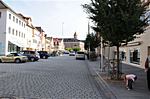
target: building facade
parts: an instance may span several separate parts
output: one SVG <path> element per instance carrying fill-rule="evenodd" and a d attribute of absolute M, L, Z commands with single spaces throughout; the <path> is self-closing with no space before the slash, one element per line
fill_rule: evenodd
<path fill-rule="evenodd" d="M 41 27 L 34 27 L 32 23 L 32 19 L 30 17 L 26 17 L 23 15 L 14 11 L 9 7 L 2 1 L 0 1 L 0 55 L 5 55 L 11 52 L 18 52 L 22 50 L 46 50 L 46 40 L 45 33 Z"/>
<path fill-rule="evenodd" d="M 125 63 L 135 65 L 139 67 L 144 68 L 145 61 L 148 55 L 150 55 L 150 38 L 149 40 L 150 36 L 150 26 L 148 26 L 146 30 L 142 35 L 138 36 L 137 37 L 134 41 L 130 42 L 125 46 L 120 47 L 120 59 L 122 59 Z"/>
<path fill-rule="evenodd" d="M 10 52 L 16 52 L 21 50 L 25 45 L 26 47 L 26 23 L 24 19 L 19 15 L 11 9 L 5 4 L 1 1 L 0 0 L 1 5 L 0 6 L 0 36 L 1 34 L 0 39 L 0 54 L 3 55 L 8 54 Z"/>
<path fill-rule="evenodd" d="M 77 33 L 75 31 L 74 36 L 74 38 L 66 38 L 62 39 L 64 40 L 65 49 L 68 48 L 80 48 L 82 50 L 80 51 L 85 51 L 84 46 L 84 41 L 78 40 L 77 37 Z"/>

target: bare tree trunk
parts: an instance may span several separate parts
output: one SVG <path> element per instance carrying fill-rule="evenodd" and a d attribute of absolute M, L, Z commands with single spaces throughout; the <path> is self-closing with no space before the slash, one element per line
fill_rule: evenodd
<path fill-rule="evenodd" d="M 119 63 L 120 65 L 119 53 L 119 46 L 117 46 L 117 79 L 119 79 L 120 68 Z"/>

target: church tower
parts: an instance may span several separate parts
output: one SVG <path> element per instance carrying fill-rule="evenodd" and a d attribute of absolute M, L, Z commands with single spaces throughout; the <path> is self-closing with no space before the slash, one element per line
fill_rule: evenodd
<path fill-rule="evenodd" d="M 74 35 L 74 39 L 77 39 L 77 33 L 75 31 Z"/>

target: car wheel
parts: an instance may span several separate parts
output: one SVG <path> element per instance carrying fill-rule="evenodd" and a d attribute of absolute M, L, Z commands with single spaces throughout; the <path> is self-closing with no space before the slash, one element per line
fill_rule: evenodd
<path fill-rule="evenodd" d="M 46 56 L 43 56 L 43 59 L 46 59 Z"/>
<path fill-rule="evenodd" d="M 0 58 L 0 63 L 2 63 L 2 60 Z"/>
<path fill-rule="evenodd" d="M 22 61 L 19 59 L 15 59 L 15 63 L 20 63 Z"/>
<path fill-rule="evenodd" d="M 32 62 L 36 60 L 32 57 L 31 60 Z"/>

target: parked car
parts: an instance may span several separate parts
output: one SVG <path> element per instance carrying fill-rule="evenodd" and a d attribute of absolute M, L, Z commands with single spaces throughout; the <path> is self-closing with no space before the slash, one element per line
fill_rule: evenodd
<path fill-rule="evenodd" d="M 38 51 L 40 58 L 45 59 L 46 59 L 50 56 L 47 51 Z"/>
<path fill-rule="evenodd" d="M 35 51 L 23 50 L 24 51 L 20 51 L 20 55 L 21 54 L 28 57 L 28 60 L 33 62 L 34 61 L 38 61 L 40 57 L 39 55 L 40 54 Z"/>
<path fill-rule="evenodd" d="M 69 51 L 64 51 L 63 54 L 69 54 Z"/>
<path fill-rule="evenodd" d="M 49 55 L 52 56 L 59 56 L 60 55 L 59 51 L 54 51 Z"/>
<path fill-rule="evenodd" d="M 75 51 L 71 51 L 69 54 L 69 56 L 75 56 L 76 52 L 75 54 Z"/>
<path fill-rule="evenodd" d="M 27 62 L 28 58 L 27 57 L 17 53 L 11 53 L 5 56 L 0 56 L 0 62 L 15 62 L 16 63 Z"/>
<path fill-rule="evenodd" d="M 85 53 L 81 51 L 78 51 L 76 54 L 76 59 L 81 59 L 85 60 Z"/>

